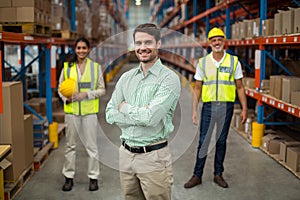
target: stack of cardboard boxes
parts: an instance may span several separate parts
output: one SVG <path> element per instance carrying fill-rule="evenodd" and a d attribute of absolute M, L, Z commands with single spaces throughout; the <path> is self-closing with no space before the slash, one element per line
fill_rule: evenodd
<path fill-rule="evenodd" d="M 262 21 L 262 36 L 284 35 L 296 33 L 300 33 L 300 20 L 299 22 L 300 14 L 300 8 L 295 9 L 291 9 L 286 11 L 278 11 L 274 16 L 274 18 L 267 19 Z M 249 19 L 238 22 L 231 25 L 231 38 L 239 40 L 241 39 L 254 38 L 259 36 L 260 18 L 254 19 Z"/>
<path fill-rule="evenodd" d="M 12 149 L 11 154 L 7 158 L 8 161 L 13 164 L 4 171 L 4 179 L 7 181 L 16 181 L 25 169 L 27 169 L 33 162 L 34 147 L 33 146 L 33 123 L 31 115 L 24 115 L 23 108 L 22 86 L 21 82 L 3 82 L 2 88 L 3 92 L 3 107 L 4 109 L 3 114 L 0 115 L 0 144 L 10 144 Z"/>
<path fill-rule="evenodd" d="M 279 75 L 273 75 L 275 76 L 270 76 L 270 95 L 287 103 L 290 103 L 297 106 L 300 106 L 300 99 L 298 98 L 300 91 L 300 78 L 298 77 L 294 77 Z"/>
<path fill-rule="evenodd" d="M 68 32 L 71 28 L 70 23 L 70 21 L 67 15 L 68 12 L 67 7 L 65 7 L 62 0 L 52 0 L 51 7 L 51 29 L 54 30 L 68 30 Z"/>
<path fill-rule="evenodd" d="M 0 3 L 0 23 L 12 22 L 16 23 L 17 22 L 24 23 L 24 22 L 41 24 L 42 25 L 46 25 L 50 26 L 51 14 L 51 0 L 1 0 Z"/>
<path fill-rule="evenodd" d="M 276 158 L 281 162 L 287 166 L 294 172 L 299 172 L 300 170 L 300 141 L 297 141 L 290 137 L 285 134 L 283 134 L 273 131 L 274 132 L 265 135 L 262 139 L 262 148 L 269 153 L 273 155 L 276 155 Z"/>

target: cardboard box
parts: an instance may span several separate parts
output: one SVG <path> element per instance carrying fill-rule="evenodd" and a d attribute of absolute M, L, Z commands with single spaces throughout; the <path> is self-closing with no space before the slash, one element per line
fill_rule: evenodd
<path fill-rule="evenodd" d="M 38 23 L 42 22 L 42 17 L 38 11 L 35 7 L 17 7 L 17 21 L 20 22 L 34 22 Z"/>
<path fill-rule="evenodd" d="M 300 78 L 296 77 L 289 77 L 287 76 L 282 79 L 282 95 L 281 99 L 286 102 L 289 103 L 291 102 L 291 93 L 295 91 L 299 91 L 300 89 Z"/>
<path fill-rule="evenodd" d="M 288 147 L 287 150 L 287 157 L 286 161 L 287 166 L 288 166 L 295 172 L 296 172 L 300 171 L 300 147 Z"/>
<path fill-rule="evenodd" d="M 17 22 L 17 9 L 15 8 L 0 8 L 0 22 Z"/>
<path fill-rule="evenodd" d="M 282 162 L 286 162 L 287 150 L 288 147 L 293 147 L 300 146 L 300 141 L 284 141 L 280 142 L 280 147 L 279 160 L 284 161 Z"/>
<path fill-rule="evenodd" d="M 255 78 L 248 77 L 244 77 L 246 78 L 243 78 L 244 85 L 249 88 L 251 89 L 255 89 Z"/>
<path fill-rule="evenodd" d="M 282 93 L 282 78 L 286 76 L 284 76 L 278 75 L 280 76 L 274 75 L 276 76 L 270 76 L 270 95 L 278 99 L 281 99 Z"/>
<path fill-rule="evenodd" d="M 280 152 L 280 143 L 286 140 L 279 138 L 276 137 L 276 138 L 270 140 L 269 143 L 268 150 L 270 154 L 279 154 Z"/>
<path fill-rule="evenodd" d="M 12 7 L 12 2 L 11 1 L 13 0 L 1 0 L 0 3 L 0 8 L 4 7 L 9 8 L 7 7 Z"/>
<path fill-rule="evenodd" d="M 264 79 L 263 81 L 262 79 L 261 88 L 263 90 L 269 90 L 270 88 L 270 80 Z"/>
<path fill-rule="evenodd" d="M 277 35 L 282 35 L 282 14 L 280 11 L 278 14 L 277 12 L 274 16 L 274 34 Z"/>
<path fill-rule="evenodd" d="M 9 167 L 4 171 L 4 176 L 5 180 L 10 181 L 16 181 L 16 180 L 24 170 L 25 157 L 24 151 L 25 147 L 24 142 L 24 125 L 23 102 L 23 97 L 22 82 L 3 82 L 2 86 L 3 94 L 3 108 L 4 108 L 1 120 L 0 121 L 0 130 L 1 128 L 0 143 L 3 144 L 12 144 L 12 152 L 7 158 L 13 165 Z"/>
<path fill-rule="evenodd" d="M 299 107 L 300 107 L 300 91 L 294 91 L 292 92 L 291 93 L 291 104 L 295 105 Z"/>
<path fill-rule="evenodd" d="M 240 35 L 241 39 L 244 39 L 248 37 L 248 21 L 247 20 L 243 20 L 240 25 Z"/>
<path fill-rule="evenodd" d="M 289 34 L 293 33 L 294 29 L 294 11 L 293 9 L 288 11 L 283 11 L 282 14 L 282 34 Z"/>
<path fill-rule="evenodd" d="M 255 20 L 251 19 L 252 20 L 247 20 L 248 24 L 247 37 L 250 38 L 254 37 L 254 31 L 253 33 L 254 24 Z"/>
<path fill-rule="evenodd" d="M 24 149 L 25 157 L 25 168 L 26 168 L 33 163 L 34 148 L 33 143 L 33 119 L 32 115 L 24 115 L 24 137 L 25 151 Z"/>
<path fill-rule="evenodd" d="M 263 20 L 262 23 L 262 35 L 265 36 L 269 36 L 274 35 L 274 19 L 266 19 L 268 20 Z"/>
<path fill-rule="evenodd" d="M 35 7 L 40 9 L 40 1 L 42 0 L 11 0 L 12 2 L 12 7 Z"/>
<path fill-rule="evenodd" d="M 253 35 L 254 37 L 258 37 L 259 36 L 260 26 L 260 18 L 256 18 L 255 20 L 254 18 L 253 29 Z"/>
<path fill-rule="evenodd" d="M 298 8 L 294 10 L 294 33 L 300 33 L 300 19 L 299 21 L 300 17 L 300 8 Z"/>
<path fill-rule="evenodd" d="M 263 135 L 262 141 L 262 145 L 261 147 L 267 151 L 269 151 L 269 145 L 271 140 L 277 139 L 281 139 L 278 135 L 274 134 L 268 134 L 264 136 Z"/>

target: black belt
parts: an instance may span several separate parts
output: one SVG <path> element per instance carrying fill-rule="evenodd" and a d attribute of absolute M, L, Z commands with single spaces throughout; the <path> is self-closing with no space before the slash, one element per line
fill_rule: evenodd
<path fill-rule="evenodd" d="M 133 153 L 144 153 L 149 152 L 160 149 L 166 146 L 167 146 L 168 142 L 169 141 L 166 141 L 162 143 L 157 144 L 143 147 L 131 147 L 124 142 L 126 141 L 122 141 L 122 145 L 129 151 Z"/>

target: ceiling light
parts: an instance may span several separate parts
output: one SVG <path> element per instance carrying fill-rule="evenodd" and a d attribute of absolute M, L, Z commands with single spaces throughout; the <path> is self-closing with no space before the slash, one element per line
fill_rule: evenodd
<path fill-rule="evenodd" d="M 136 0 L 135 4 L 138 6 L 141 5 L 141 0 Z"/>

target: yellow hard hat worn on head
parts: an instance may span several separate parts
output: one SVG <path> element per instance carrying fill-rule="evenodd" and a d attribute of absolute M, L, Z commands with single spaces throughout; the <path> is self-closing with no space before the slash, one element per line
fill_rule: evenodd
<path fill-rule="evenodd" d="M 61 84 L 59 88 L 59 92 L 64 96 L 68 98 L 72 96 L 74 94 L 78 92 L 78 88 L 75 80 L 71 78 L 67 78 L 69 79 L 64 80 Z"/>
<path fill-rule="evenodd" d="M 220 28 L 215 27 L 213 28 L 209 31 L 208 35 L 207 39 L 208 37 L 208 41 L 210 41 L 210 39 L 217 36 L 221 37 L 225 37 L 223 38 L 226 39 L 226 37 L 224 33 Z"/>

